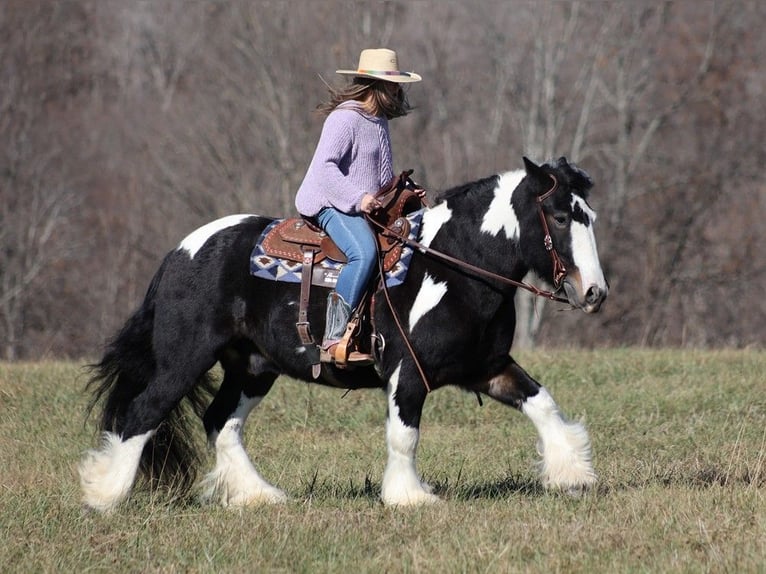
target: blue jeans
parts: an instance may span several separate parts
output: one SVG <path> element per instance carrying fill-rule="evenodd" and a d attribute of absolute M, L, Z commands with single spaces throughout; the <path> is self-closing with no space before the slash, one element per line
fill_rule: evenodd
<path fill-rule="evenodd" d="M 371 277 L 376 264 L 377 250 L 376 239 L 368 223 L 361 214 L 347 214 L 330 207 L 321 210 L 316 217 L 318 223 L 327 233 L 346 256 L 348 261 L 339 275 L 335 290 L 353 310 L 358 305 Z"/>

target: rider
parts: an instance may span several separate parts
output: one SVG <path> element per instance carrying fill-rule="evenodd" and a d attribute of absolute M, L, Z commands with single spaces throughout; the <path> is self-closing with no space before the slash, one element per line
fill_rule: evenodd
<path fill-rule="evenodd" d="M 376 238 L 364 217 L 382 206 L 374 194 L 394 178 L 388 120 L 405 115 L 412 109 L 400 84 L 421 81 L 421 75 L 399 70 L 396 52 L 388 49 L 366 49 L 361 52 L 357 70 L 337 70 L 338 74 L 353 76 L 353 81 L 344 88 L 330 88 L 330 99 L 316 108 L 327 116 L 312 160 L 296 196 L 295 205 L 302 216 L 314 219 L 346 255 L 347 262 L 339 275 L 335 289 L 328 297 L 326 328 L 322 344 L 322 362 L 333 362 L 352 312 L 359 304 L 374 271 L 377 254 Z M 358 364 L 371 363 L 371 355 L 354 352 L 339 361 Z"/>

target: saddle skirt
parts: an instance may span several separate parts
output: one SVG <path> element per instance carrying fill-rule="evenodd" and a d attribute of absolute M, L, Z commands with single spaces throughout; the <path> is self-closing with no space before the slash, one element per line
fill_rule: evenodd
<path fill-rule="evenodd" d="M 314 266 L 312 276 L 312 285 L 334 289 L 338 276 L 346 261 L 345 256 L 322 230 L 313 226 L 301 218 L 276 219 L 266 227 L 254 246 L 250 259 L 250 271 L 253 276 L 269 280 L 296 283 L 300 283 L 303 263 L 304 250 L 309 249 L 314 252 Z M 377 234 L 381 252 L 384 256 L 384 269 L 386 285 L 391 288 L 404 282 L 412 255 L 412 248 L 383 234 Z M 424 210 L 420 209 L 398 218 L 389 225 L 392 230 L 412 240 L 417 240 Z"/>

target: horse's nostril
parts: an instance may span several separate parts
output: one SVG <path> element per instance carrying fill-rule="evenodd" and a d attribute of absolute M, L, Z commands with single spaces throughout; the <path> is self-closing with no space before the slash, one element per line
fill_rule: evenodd
<path fill-rule="evenodd" d="M 587 290 L 585 298 L 587 303 L 592 304 L 598 302 L 601 296 L 601 291 L 598 287 L 592 286 Z"/>

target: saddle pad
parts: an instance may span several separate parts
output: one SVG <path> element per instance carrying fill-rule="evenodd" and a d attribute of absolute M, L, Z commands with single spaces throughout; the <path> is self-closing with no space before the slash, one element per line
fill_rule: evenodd
<path fill-rule="evenodd" d="M 257 241 L 251 254 L 250 261 L 250 271 L 253 276 L 269 280 L 296 283 L 301 283 L 302 263 L 275 257 L 266 254 L 261 245 L 264 238 L 273 227 L 281 223 L 285 219 L 277 219 L 266 227 Z M 314 264 L 313 284 L 333 288 L 338 275 L 344 264 L 326 258 Z M 409 245 L 405 245 L 402 250 L 400 258 L 386 275 L 386 286 L 391 287 L 404 283 L 412 256 L 412 249 Z M 417 240 L 423 213 L 422 209 L 406 215 L 410 225 L 409 239 Z"/>

